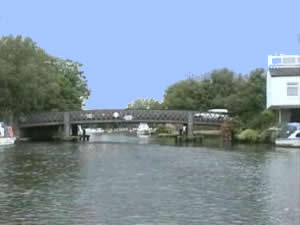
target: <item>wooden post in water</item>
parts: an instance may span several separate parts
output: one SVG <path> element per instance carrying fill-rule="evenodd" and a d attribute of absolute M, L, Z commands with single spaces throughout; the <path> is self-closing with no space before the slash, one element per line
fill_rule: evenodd
<path fill-rule="evenodd" d="M 193 114 L 192 112 L 188 112 L 188 117 L 187 132 L 187 136 L 190 138 L 194 137 L 193 136 Z"/>
<path fill-rule="evenodd" d="M 64 137 L 68 138 L 70 135 L 70 113 L 68 112 L 64 112 Z"/>
<path fill-rule="evenodd" d="M 220 128 L 221 132 L 221 136 L 224 143 L 231 143 L 232 139 L 232 129 L 229 123 L 227 123 L 229 122 L 225 120 L 222 124 Z"/>

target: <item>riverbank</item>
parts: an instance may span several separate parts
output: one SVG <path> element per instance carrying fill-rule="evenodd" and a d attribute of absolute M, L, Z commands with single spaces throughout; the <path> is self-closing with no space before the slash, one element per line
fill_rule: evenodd
<path fill-rule="evenodd" d="M 233 133 L 232 139 L 230 142 L 238 143 L 253 144 L 274 144 L 275 140 L 278 136 L 280 129 L 275 127 L 273 127 L 262 131 L 250 129 L 244 129 L 244 130 L 237 133 Z M 196 138 L 201 137 L 201 142 L 203 142 L 203 139 L 210 138 L 217 138 L 222 139 L 222 131 L 220 130 L 197 130 L 193 132 L 193 133 Z M 179 132 L 173 131 L 174 132 L 166 133 L 154 133 L 154 135 L 160 138 L 168 138 L 185 137 L 183 136 L 179 136 Z M 181 139 L 187 141 L 185 142 L 193 141 L 193 139 L 183 138 Z"/>
<path fill-rule="evenodd" d="M 280 128 L 272 127 L 262 131 L 258 130 L 250 129 L 246 129 L 234 135 L 235 142 L 236 141 L 246 143 L 265 143 L 274 144 L 277 137 L 278 137 L 280 130 Z"/>

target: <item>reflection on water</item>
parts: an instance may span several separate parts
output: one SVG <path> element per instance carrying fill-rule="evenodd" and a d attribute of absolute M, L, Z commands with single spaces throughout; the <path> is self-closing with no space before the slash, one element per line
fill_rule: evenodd
<path fill-rule="evenodd" d="M 91 138 L 91 143 L 27 143 L 0 149 L 0 224 L 129 224 L 252 224 L 279 224 L 300 225 L 300 182 L 300 149 L 279 149 L 264 145 L 248 147 L 244 145 L 222 148 L 215 140 L 209 147 L 197 146 L 192 147 L 170 145 L 171 141 L 159 140 L 148 137 L 109 136 L 104 135 Z"/>

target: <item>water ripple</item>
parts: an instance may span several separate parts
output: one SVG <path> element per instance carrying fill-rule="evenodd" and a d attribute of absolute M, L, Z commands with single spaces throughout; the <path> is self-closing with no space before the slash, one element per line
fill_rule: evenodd
<path fill-rule="evenodd" d="M 111 143 L 106 136 L 105 143 L 97 142 L 86 144 L 63 144 L 41 143 L 22 144 L 0 151 L 0 224 L 123 224 L 157 225 L 214 224 L 256 224 L 267 225 L 280 224 L 299 225 L 300 217 L 300 184 L 299 180 L 300 164 L 300 151 L 257 151 L 240 149 L 222 151 L 221 149 L 200 147 L 189 147 L 151 144 L 141 144 L 132 137 L 126 142 L 126 137 L 122 137 L 122 143 L 116 143 L 116 136 Z"/>

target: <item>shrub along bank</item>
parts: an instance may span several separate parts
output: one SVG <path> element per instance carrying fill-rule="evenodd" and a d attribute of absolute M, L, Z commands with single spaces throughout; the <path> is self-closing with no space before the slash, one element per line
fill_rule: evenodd
<path fill-rule="evenodd" d="M 278 135 L 278 129 L 274 128 L 275 122 L 275 115 L 272 111 L 268 110 L 264 110 L 251 120 L 250 121 L 249 123 L 245 124 L 241 121 L 233 121 L 233 129 L 234 139 L 237 141 L 252 143 L 273 143 Z"/>

